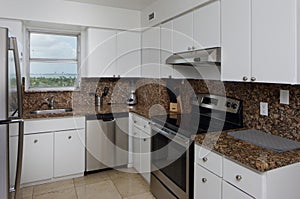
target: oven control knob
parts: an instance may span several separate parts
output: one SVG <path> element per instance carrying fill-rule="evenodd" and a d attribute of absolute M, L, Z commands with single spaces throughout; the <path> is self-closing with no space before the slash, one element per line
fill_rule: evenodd
<path fill-rule="evenodd" d="M 230 103 L 232 102 L 226 102 L 226 107 L 230 108 L 232 104 Z"/>
<path fill-rule="evenodd" d="M 237 109 L 238 105 L 235 103 L 233 103 L 231 107 L 234 109 Z"/>

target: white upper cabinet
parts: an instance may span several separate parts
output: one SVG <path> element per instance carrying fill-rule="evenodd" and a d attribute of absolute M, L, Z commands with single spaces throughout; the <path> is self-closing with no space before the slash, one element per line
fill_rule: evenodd
<path fill-rule="evenodd" d="M 174 53 L 183 52 L 196 50 L 215 47 L 220 47 L 220 41 L 221 37 L 220 36 L 221 32 L 220 15 L 220 1 L 214 1 L 203 6 L 192 12 L 190 12 L 178 18 L 174 19 L 173 24 L 174 33 L 173 40 Z"/>
<path fill-rule="evenodd" d="M 116 48 L 117 44 L 117 40 L 116 31 L 112 30 L 107 30 L 92 28 L 87 29 L 86 57 L 82 61 L 82 66 L 81 68 L 83 77 L 112 77 L 116 75 L 116 66 L 117 50 Z"/>
<path fill-rule="evenodd" d="M 221 4 L 222 12 L 221 10 L 222 28 L 222 61 L 221 72 L 222 80 L 231 81 L 243 81 L 243 76 L 245 79 L 249 79 L 251 75 L 251 0 L 222 0 Z"/>
<path fill-rule="evenodd" d="M 152 27 L 143 32 L 142 37 L 142 75 L 140 76 L 147 78 L 159 78 L 160 68 L 160 27 Z"/>
<path fill-rule="evenodd" d="M 276 0 L 222 0 L 221 10 L 222 16 L 222 80 L 227 81 L 246 81 L 272 83 L 282 83 L 295 84 L 299 83 L 300 74 L 298 68 L 298 57 L 297 53 L 299 45 L 298 38 L 298 33 L 299 27 L 298 23 L 299 13 L 299 6 L 297 0 L 290 0 L 286 1 Z"/>
<path fill-rule="evenodd" d="M 123 32 L 119 32 L 117 36 L 117 57 L 118 55 L 117 62 L 117 75 L 123 77 L 140 77 L 141 75 L 141 34 L 138 32 L 133 32 L 125 31 Z"/>
<path fill-rule="evenodd" d="M 221 22 L 220 9 L 220 1 L 215 1 L 205 6 L 201 7 L 194 12 L 194 34 L 193 32 L 194 40 L 194 47 L 197 49 L 202 49 L 216 47 L 220 47 L 221 31 L 221 27 L 220 20 Z"/>
<path fill-rule="evenodd" d="M 252 68 L 252 76 L 259 82 L 288 83 L 296 83 L 296 74 L 295 72 L 297 68 L 297 48 L 299 45 L 297 43 L 299 33 L 297 33 L 297 27 L 299 24 L 297 13 L 297 6 L 299 9 L 298 0 L 288 0 L 284 1 L 280 0 L 252 0 Z"/>
<path fill-rule="evenodd" d="M 173 66 L 171 65 L 165 64 L 168 57 L 172 55 L 173 53 L 173 21 L 171 21 L 161 25 L 161 47 L 160 58 L 161 56 L 160 77 L 163 78 L 168 78 L 173 76 Z"/>
<path fill-rule="evenodd" d="M 173 20 L 173 49 L 175 53 L 182 52 L 191 51 L 194 45 L 193 32 L 193 21 L 194 17 L 193 16 L 193 12 L 190 12 L 186 14 Z"/>

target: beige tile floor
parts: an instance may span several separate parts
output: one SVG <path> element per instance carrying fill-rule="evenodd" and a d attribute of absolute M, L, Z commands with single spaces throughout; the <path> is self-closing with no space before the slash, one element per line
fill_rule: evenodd
<path fill-rule="evenodd" d="M 89 175 L 83 177 L 51 183 L 39 185 L 31 187 L 24 188 L 22 191 L 22 198 L 25 199 L 155 199 L 151 193 L 150 194 L 149 185 L 145 181 L 139 174 L 133 173 L 131 169 L 123 169 L 121 170 L 111 170 Z"/>

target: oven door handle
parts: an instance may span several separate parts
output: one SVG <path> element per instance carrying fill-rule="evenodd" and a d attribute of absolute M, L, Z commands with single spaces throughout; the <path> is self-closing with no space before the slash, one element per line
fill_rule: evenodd
<path fill-rule="evenodd" d="M 153 131 L 154 131 L 164 136 L 180 145 L 186 148 L 191 144 L 190 139 L 186 138 L 183 138 L 177 135 L 176 135 L 175 131 L 173 134 L 171 133 L 166 132 L 161 129 L 161 126 L 159 126 L 154 123 L 150 123 L 150 125 Z M 169 131 L 171 131 L 170 129 Z"/>

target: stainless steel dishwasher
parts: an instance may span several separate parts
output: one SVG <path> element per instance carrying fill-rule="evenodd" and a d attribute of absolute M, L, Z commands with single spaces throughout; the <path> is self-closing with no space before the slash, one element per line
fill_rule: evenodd
<path fill-rule="evenodd" d="M 86 121 L 86 172 L 91 172 L 126 165 L 127 167 L 128 161 L 128 113 L 122 113 L 118 114 L 102 114 L 87 116 Z"/>

